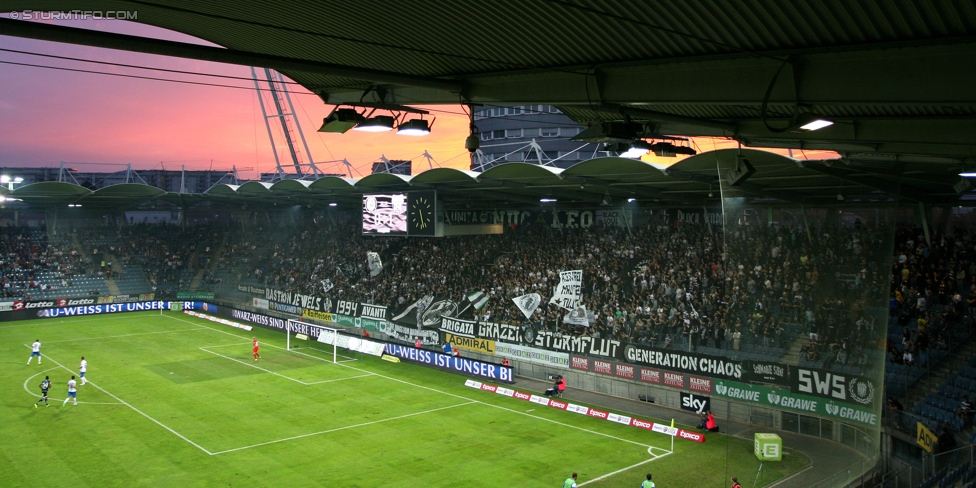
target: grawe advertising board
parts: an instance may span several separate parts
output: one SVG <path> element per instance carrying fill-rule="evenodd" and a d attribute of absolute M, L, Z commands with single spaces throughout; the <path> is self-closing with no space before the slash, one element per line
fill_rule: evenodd
<path fill-rule="evenodd" d="M 760 385 L 753 385 L 726 380 L 716 380 L 713 394 L 721 397 L 815 415 L 820 415 L 877 427 L 880 421 L 880 415 L 875 412 L 860 405 L 823 398 Z"/>
<path fill-rule="evenodd" d="M 423 349 L 391 344 L 386 344 L 385 354 L 397 357 L 404 361 L 425 365 L 452 372 L 509 383 L 514 382 L 512 368 L 510 367 L 483 362 L 460 357 L 450 356 Z"/>
<path fill-rule="evenodd" d="M 465 380 L 465 386 L 536 404 L 613 422 L 698 442 L 704 442 L 705 438 L 703 434 L 661 424 L 656 424 L 651 421 L 579 405 L 561 400 L 515 390 L 474 380 Z"/>

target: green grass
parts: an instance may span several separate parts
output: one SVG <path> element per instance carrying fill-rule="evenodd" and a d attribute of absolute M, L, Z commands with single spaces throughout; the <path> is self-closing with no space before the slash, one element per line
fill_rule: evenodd
<path fill-rule="evenodd" d="M 759 466 L 750 441 L 712 434 L 704 444 L 677 439 L 672 454 L 670 437 L 464 387 L 464 377 L 405 363 L 394 364 L 369 357 L 334 365 L 323 351 L 288 352 L 282 334 L 260 329 L 250 333 L 176 313 L 144 313 L 0 323 L 0 355 L 6 363 L 0 370 L 0 486 L 33 486 L 43 480 L 75 486 L 176 487 L 214 486 L 445 487 L 555 487 L 575 470 L 586 487 L 636 487 L 649 470 L 660 487 L 726 487 L 731 473 L 750 483 Z M 67 381 L 83 355 L 89 362 L 89 384 L 79 388 L 79 406 L 60 407 Z M 783 462 L 765 466 L 763 481 L 768 483 L 809 464 L 804 455 L 790 451 Z M 38 384 L 45 374 L 52 378 L 52 407 L 34 409 Z M 34 338 L 41 339 L 44 364 L 25 365 Z M 249 337 L 253 334 L 262 339 L 262 360 L 252 361 Z"/>

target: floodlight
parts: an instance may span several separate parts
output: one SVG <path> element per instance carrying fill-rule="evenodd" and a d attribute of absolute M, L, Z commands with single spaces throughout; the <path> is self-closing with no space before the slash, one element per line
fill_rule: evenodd
<path fill-rule="evenodd" d="M 793 125 L 795 128 L 801 131 L 814 131 L 833 125 L 833 121 L 825 119 L 813 113 L 807 113 L 798 117 L 796 121 Z"/>
<path fill-rule="evenodd" d="M 686 155 L 695 155 L 696 151 L 690 147 L 684 146 L 677 146 L 669 142 L 660 142 L 650 145 L 649 149 L 656 155 L 660 157 L 675 157 L 679 154 Z"/>
<path fill-rule="evenodd" d="M 330 207 L 336 207 L 338 203 L 332 202 L 327 205 Z"/>
<path fill-rule="evenodd" d="M 748 159 L 741 155 L 736 155 L 736 166 L 732 171 L 727 174 L 727 181 L 730 186 L 737 186 L 742 183 L 756 171 L 754 167 L 750 163 Z"/>
<path fill-rule="evenodd" d="M 645 154 L 651 149 L 651 145 L 644 141 L 640 140 L 634 140 L 627 142 L 616 142 L 605 144 L 603 149 L 606 151 L 619 153 L 618 157 L 633 159 L 638 159 Z"/>
<path fill-rule="evenodd" d="M 329 116 L 324 119 L 323 124 L 318 130 L 319 132 L 344 133 L 365 120 L 362 114 L 351 108 L 336 108 Z"/>
<path fill-rule="evenodd" d="M 392 116 L 378 115 L 369 118 L 361 122 L 352 129 L 354 130 L 368 132 L 383 132 L 392 130 L 394 126 L 394 119 Z"/>
<path fill-rule="evenodd" d="M 418 136 L 425 136 L 430 134 L 430 125 L 427 120 L 419 119 L 412 119 L 402 123 L 398 126 L 397 135 Z"/>
<path fill-rule="evenodd" d="M 553 198 L 541 198 L 540 201 L 542 203 L 546 203 L 557 202 L 557 199 Z"/>

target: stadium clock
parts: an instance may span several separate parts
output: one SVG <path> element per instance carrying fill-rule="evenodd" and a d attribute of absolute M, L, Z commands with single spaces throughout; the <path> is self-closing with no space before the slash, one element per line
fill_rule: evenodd
<path fill-rule="evenodd" d="M 408 235 L 427 236 L 436 236 L 436 193 L 433 191 L 424 191 L 422 192 L 412 192 L 408 194 Z"/>

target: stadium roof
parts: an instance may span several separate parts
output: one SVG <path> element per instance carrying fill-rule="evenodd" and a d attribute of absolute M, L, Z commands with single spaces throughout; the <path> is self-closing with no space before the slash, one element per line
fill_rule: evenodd
<path fill-rule="evenodd" d="M 330 103 L 389 106 L 462 102 L 476 104 L 553 104 L 581 123 L 631 120 L 639 125 L 638 136 L 673 135 L 728 136 L 752 146 L 832 149 L 849 158 L 927 162 L 934 158 L 972 170 L 976 132 L 976 35 L 976 3 L 930 0 L 895 2 L 887 0 L 722 0 L 710 2 L 663 0 L 575 0 L 466 2 L 454 0 L 407 2 L 210 0 L 190 3 L 173 0 L 11 0 L 4 9 L 136 11 L 136 21 L 189 34 L 224 47 L 219 48 L 89 31 L 43 23 L 0 19 L 1 34 L 273 68 L 283 72 Z M 834 125 L 811 133 L 785 130 L 802 115 L 817 115 L 834 120 Z"/>
<path fill-rule="evenodd" d="M 891 202 L 897 199 L 934 204 L 953 204 L 968 187 L 960 187 L 954 164 L 858 161 L 852 160 L 801 161 L 766 151 L 729 149 L 708 152 L 687 158 L 667 168 L 660 168 L 638 160 L 613 157 L 587 160 L 565 169 L 522 163 L 508 163 L 491 168 L 483 173 L 445 168 L 431 169 L 416 175 L 373 174 L 360 179 L 327 176 L 314 180 L 282 180 L 275 183 L 252 181 L 239 185 L 218 184 L 203 194 L 168 193 L 154 187 L 140 184 L 117 184 L 95 191 L 70 183 L 46 182 L 27 185 L 4 193 L 34 206 L 56 208 L 74 204 L 98 208 L 131 208 L 156 199 L 183 206 L 207 202 L 220 206 L 257 209 L 269 205 L 293 205 L 324 206 L 334 202 L 346 208 L 358 208 L 364 193 L 401 192 L 425 189 L 438 189 L 442 204 L 455 208 L 537 204 L 542 197 L 555 199 L 565 206 L 589 207 L 619 203 L 631 198 L 643 203 L 699 206 L 717 202 L 722 197 L 739 197 L 767 202 L 818 205 L 844 200 L 846 205 L 858 202 Z M 744 158 L 756 171 L 733 187 L 729 183 L 729 176 Z"/>

